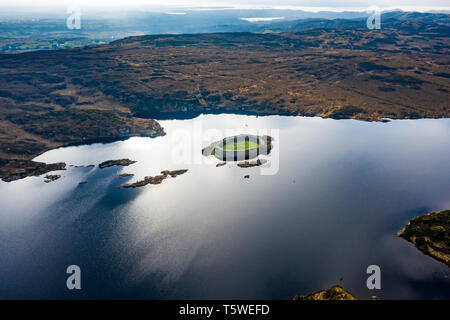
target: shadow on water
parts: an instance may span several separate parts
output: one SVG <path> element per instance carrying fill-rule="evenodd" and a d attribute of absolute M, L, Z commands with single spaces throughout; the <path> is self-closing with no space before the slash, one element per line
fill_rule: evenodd
<path fill-rule="evenodd" d="M 21 241 L 27 242 L 20 260 L 15 262 L 16 269 L 6 282 L 3 289 L 9 292 L 7 297 L 16 298 L 115 298 L 126 297 L 126 287 L 121 283 L 120 276 L 132 267 L 132 263 L 118 257 L 108 241 L 118 238 L 117 229 L 125 222 L 124 217 L 125 213 L 120 211 L 124 205 L 131 202 L 142 193 L 145 189 L 118 189 L 117 186 L 131 179 L 131 177 L 119 178 L 120 167 L 102 169 L 96 168 L 92 174 L 88 175 L 88 183 L 76 185 L 74 191 L 55 202 L 52 206 L 55 210 L 49 210 L 40 216 L 23 231 L 24 235 Z M 73 264 L 79 265 L 82 271 L 83 286 L 82 290 L 76 292 L 67 290 L 65 283 L 68 276 L 65 272 L 66 267 Z M 26 282 L 26 288 L 18 284 Z M 87 168 L 76 168 L 81 171 Z"/>

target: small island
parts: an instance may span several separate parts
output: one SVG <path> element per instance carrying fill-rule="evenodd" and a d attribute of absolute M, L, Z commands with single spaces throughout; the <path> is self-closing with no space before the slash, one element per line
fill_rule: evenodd
<path fill-rule="evenodd" d="M 51 171 L 62 170 L 66 170 L 66 164 L 62 162 L 49 164 L 28 160 L 14 160 L 16 159 L 6 160 L 0 159 L 0 177 L 4 182 L 9 182 L 20 179 L 30 176 L 38 176 L 47 173 Z"/>
<path fill-rule="evenodd" d="M 268 161 L 263 159 L 262 159 L 258 159 L 254 161 L 247 161 L 238 163 L 237 166 L 241 168 L 248 168 L 258 166 L 260 166 L 266 163 Z"/>
<path fill-rule="evenodd" d="M 202 149 L 202 154 L 207 157 L 211 155 L 224 162 L 228 161 L 238 161 L 254 159 L 261 155 L 268 155 L 271 151 L 273 138 L 269 136 L 261 136 L 246 134 L 242 134 L 234 136 L 227 137 L 219 141 L 212 142 L 210 145 Z"/>
<path fill-rule="evenodd" d="M 325 290 L 321 290 L 317 292 L 310 294 L 306 296 L 296 296 L 292 299 L 295 300 L 360 300 L 342 287 L 338 285 L 337 285 Z"/>
<path fill-rule="evenodd" d="M 142 187 L 149 184 L 159 184 L 164 180 L 170 176 L 170 177 L 174 178 L 179 175 L 186 173 L 189 169 L 178 169 L 180 170 L 175 170 L 171 171 L 167 170 L 161 171 L 161 175 L 153 176 L 155 177 L 149 176 L 145 177 L 144 179 L 133 183 L 127 184 L 120 186 L 117 187 L 120 188 L 133 188 Z"/>
<path fill-rule="evenodd" d="M 99 164 L 99 168 L 104 168 L 114 166 L 128 166 L 137 162 L 129 159 L 120 159 L 118 160 L 111 160 L 105 161 Z"/>
<path fill-rule="evenodd" d="M 118 176 L 121 178 L 123 178 L 133 176 L 134 174 L 127 173 L 123 173 Z"/>
<path fill-rule="evenodd" d="M 429 213 L 410 220 L 410 221 L 406 227 L 398 233 L 398 236 L 403 238 L 412 243 L 425 254 L 445 263 L 450 268 L 450 210 L 444 210 L 442 211 Z"/>

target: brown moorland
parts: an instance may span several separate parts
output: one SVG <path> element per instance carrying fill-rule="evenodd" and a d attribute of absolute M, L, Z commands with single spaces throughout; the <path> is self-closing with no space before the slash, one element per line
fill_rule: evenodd
<path fill-rule="evenodd" d="M 32 52 L 0 55 L 0 178 L 7 179 L 16 160 L 30 160 L 46 150 L 67 144 L 103 140 L 107 141 L 137 135 L 159 136 L 165 133 L 154 119 L 183 115 L 187 117 L 204 112 L 228 112 L 317 116 L 339 119 L 381 120 L 385 118 L 406 119 L 449 117 L 450 64 L 449 59 L 449 33 L 404 33 L 394 30 L 348 30 L 316 29 L 294 33 L 267 34 L 237 33 L 145 36 L 133 37 L 107 44 L 65 50 Z"/>

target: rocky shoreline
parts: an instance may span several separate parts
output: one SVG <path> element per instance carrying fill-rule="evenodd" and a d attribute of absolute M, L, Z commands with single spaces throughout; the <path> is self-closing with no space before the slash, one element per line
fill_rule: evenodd
<path fill-rule="evenodd" d="M 108 160 L 103 162 L 98 165 L 100 169 L 101 168 L 105 168 L 115 166 L 128 166 L 137 162 L 133 160 L 127 159 L 112 160 Z"/>
<path fill-rule="evenodd" d="M 161 175 L 153 176 L 148 176 L 146 177 L 142 180 L 132 183 L 119 186 L 117 187 L 120 188 L 134 188 L 141 187 L 145 186 L 149 184 L 155 184 L 153 185 L 159 184 L 164 180 L 170 176 L 170 177 L 174 178 L 187 172 L 189 170 L 187 169 L 178 169 L 180 170 L 175 170 L 171 171 L 167 170 L 161 171 Z"/>
<path fill-rule="evenodd" d="M 266 163 L 268 161 L 264 159 L 258 159 L 254 161 L 247 161 L 238 163 L 237 166 L 241 168 L 248 168 L 258 166 L 260 166 Z"/>
<path fill-rule="evenodd" d="M 74 110 L 70 109 L 63 111 L 52 111 L 44 113 L 30 114 L 23 112 L 19 112 L 9 115 L 9 123 L 0 119 L 0 125 L 5 125 L 5 128 L 18 133 L 15 139 L 0 134 L 0 177 L 3 181 L 8 182 L 24 178 L 28 176 L 38 176 L 61 168 L 61 164 L 45 164 L 31 160 L 47 151 L 60 147 L 81 145 L 93 143 L 108 143 L 126 139 L 137 136 L 154 137 L 166 135 L 163 129 L 156 120 L 135 118 L 130 115 L 112 111 L 92 110 Z"/>
<path fill-rule="evenodd" d="M 134 176 L 134 174 L 127 173 L 123 173 L 119 175 L 120 178 L 124 178 L 132 176 Z"/>
<path fill-rule="evenodd" d="M 13 160 L 0 159 L 0 177 L 4 182 L 9 182 L 31 176 L 38 176 L 47 173 L 51 171 L 64 170 L 66 169 L 66 164 L 62 162 L 58 163 L 49 164 L 27 160 L 23 160 L 11 159 Z"/>
<path fill-rule="evenodd" d="M 450 210 L 443 210 L 443 211 L 428 213 L 410 220 L 403 230 L 398 233 L 398 236 L 412 243 L 421 251 L 425 254 L 430 256 L 444 263 L 450 268 Z"/>
<path fill-rule="evenodd" d="M 6 160 L 0 159 L 0 177 L 3 181 L 8 182 L 21 179 L 30 176 L 39 176 L 52 171 L 66 170 L 66 165 L 64 162 L 49 164 L 27 160 Z M 101 169 L 114 166 L 128 166 L 137 162 L 126 158 L 125 159 L 111 160 L 107 160 L 97 165 Z M 47 174 L 44 178 L 46 183 L 54 181 L 60 178 L 62 175 L 54 174 Z M 76 167 L 74 168 L 87 167 L 91 168 L 96 166 L 94 165 L 81 166 L 69 165 L 69 167 Z M 133 176 L 133 174 L 124 173 L 119 176 L 124 177 Z M 177 174 L 169 171 L 163 171 L 172 174 Z"/>

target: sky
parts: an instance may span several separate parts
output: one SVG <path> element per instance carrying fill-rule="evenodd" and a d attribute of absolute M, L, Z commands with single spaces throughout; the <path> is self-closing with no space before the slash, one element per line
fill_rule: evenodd
<path fill-rule="evenodd" d="M 23 7 L 27 8 L 38 7 L 42 8 L 68 6 L 72 4 L 76 4 L 85 7 L 96 7 L 113 9 L 128 8 L 130 9 L 144 6 L 148 8 L 180 7 L 191 8 L 223 7 L 242 8 L 250 8 L 299 9 L 309 11 L 362 11 L 372 6 L 376 6 L 382 9 L 392 9 L 396 8 L 411 11 L 415 10 L 419 11 L 436 10 L 450 10 L 450 0 L 429 0 L 425 1 L 411 0 L 344 0 L 340 1 L 332 0 L 233 0 L 207 0 L 207 1 L 195 0 L 89 0 L 0 0 L 0 7 Z"/>

